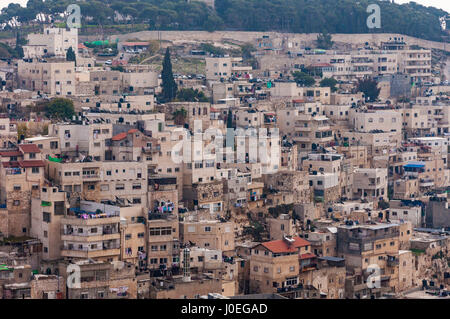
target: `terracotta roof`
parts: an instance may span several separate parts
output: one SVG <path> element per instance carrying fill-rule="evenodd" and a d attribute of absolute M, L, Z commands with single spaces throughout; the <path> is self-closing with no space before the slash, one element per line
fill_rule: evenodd
<path fill-rule="evenodd" d="M 15 168 L 19 167 L 19 165 L 17 161 L 12 161 L 8 162 L 2 162 L 2 166 L 5 168 Z"/>
<path fill-rule="evenodd" d="M 124 66 L 128 64 L 128 62 L 124 60 L 113 60 L 112 62 L 112 66 L 117 66 L 121 65 Z"/>
<path fill-rule="evenodd" d="M 291 101 L 294 103 L 303 103 L 306 101 L 303 99 L 296 99 Z"/>
<path fill-rule="evenodd" d="M 41 152 L 39 148 L 38 148 L 36 144 L 21 144 L 18 146 L 20 150 L 24 153 L 39 153 Z"/>
<path fill-rule="evenodd" d="M 116 135 L 111 138 L 112 141 L 119 141 L 125 139 L 127 136 L 127 132 L 123 132 L 121 133 L 120 133 Z"/>
<path fill-rule="evenodd" d="M 88 49 L 83 43 L 79 43 L 78 45 L 78 49 Z"/>
<path fill-rule="evenodd" d="M 8 151 L 4 151 L 0 152 L 0 156 L 5 157 L 18 156 L 22 156 L 22 153 L 20 151 L 16 150 L 12 150 Z"/>
<path fill-rule="evenodd" d="M 299 259 L 303 260 L 305 259 L 309 259 L 317 257 L 315 254 L 311 253 L 305 253 L 307 254 L 303 254 L 299 256 Z"/>
<path fill-rule="evenodd" d="M 128 134 L 132 134 L 138 132 L 138 130 L 136 129 L 130 129 L 128 132 Z"/>
<path fill-rule="evenodd" d="M 310 244 L 309 242 L 299 237 L 293 237 L 294 241 L 292 244 L 288 244 L 285 240 L 278 240 L 262 243 L 263 246 L 274 253 L 295 252 L 297 251 L 297 248 L 302 247 L 309 246 Z"/>
<path fill-rule="evenodd" d="M 26 160 L 24 161 L 20 161 L 18 162 L 19 166 L 24 168 L 37 167 L 44 167 L 45 165 L 44 161 L 40 160 Z"/>

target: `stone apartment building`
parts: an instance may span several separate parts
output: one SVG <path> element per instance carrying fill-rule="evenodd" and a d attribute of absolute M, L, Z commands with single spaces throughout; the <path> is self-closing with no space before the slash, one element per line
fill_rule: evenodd
<path fill-rule="evenodd" d="M 120 208 L 115 206 L 107 205 L 103 205 L 93 202 L 80 201 L 80 207 L 73 207 L 67 211 L 60 221 L 62 230 L 61 239 L 62 244 L 61 251 L 61 256 L 70 261 L 77 261 L 87 259 L 92 259 L 97 261 L 112 262 L 120 259 L 121 238 L 120 227 Z"/>
<path fill-rule="evenodd" d="M 46 56 L 53 56 L 66 57 L 67 50 L 71 47 L 76 55 L 78 54 L 78 28 L 73 28 L 69 29 L 63 28 L 58 28 L 48 27 L 44 29 L 43 33 L 35 34 L 27 34 L 28 44 L 23 47 L 25 58 L 29 59 L 32 58 L 40 58 Z"/>
<path fill-rule="evenodd" d="M 135 279 L 135 268 L 132 264 L 121 262 L 112 263 L 98 262 L 90 260 L 81 260 L 74 263 L 63 262 L 59 264 L 59 271 L 69 284 L 72 280 L 72 284 L 67 286 L 67 299 L 135 299 L 137 296 L 137 282 Z M 73 274 L 74 269 L 79 269 L 80 273 L 79 278 L 81 284 L 77 285 L 73 281 L 77 277 Z"/>
<path fill-rule="evenodd" d="M 149 212 L 147 225 L 148 229 L 148 247 L 147 268 L 158 273 L 173 269 L 180 268 L 179 258 L 180 254 L 180 239 L 181 227 L 179 224 L 177 212 L 165 212 L 161 213 L 157 212 Z"/>
<path fill-rule="evenodd" d="M 296 229 L 294 221 L 289 214 L 282 214 L 275 218 L 267 218 L 266 220 L 268 227 L 270 240 L 280 240 L 284 238 L 284 236 L 289 236 L 293 237 L 296 233 Z"/>
<path fill-rule="evenodd" d="M 1 160 L 0 174 L 1 178 L 0 185 L 0 201 L 2 206 L 0 211 L 3 220 L 1 232 L 8 236 L 23 236 L 29 234 L 31 225 L 30 212 L 32 198 L 39 196 L 40 187 L 44 184 L 44 163 L 41 152 L 36 145 L 28 144 L 21 144 L 16 148 L 10 149 L 0 152 Z"/>
<path fill-rule="evenodd" d="M 113 201 L 118 201 L 124 204 L 131 204 L 146 205 L 147 199 L 147 167 L 145 163 L 141 162 L 135 162 L 119 161 L 118 160 L 101 162 L 93 161 L 87 161 L 81 162 L 77 161 L 47 162 L 49 179 L 64 191 L 70 193 L 70 198 L 80 198 L 87 200 L 102 202 Z M 126 168 L 123 163 L 127 163 Z"/>
<path fill-rule="evenodd" d="M 231 77 L 244 77 L 252 71 L 252 66 L 244 66 L 242 63 L 242 57 L 205 57 L 206 67 L 206 80 L 214 80 L 227 79 Z"/>
<path fill-rule="evenodd" d="M 360 168 L 354 170 L 353 175 L 353 198 L 365 198 L 371 201 L 377 202 L 381 198 L 387 201 L 387 170 L 385 169 L 374 168 L 366 169 L 358 169 Z"/>
<path fill-rule="evenodd" d="M 354 282 L 352 290 L 346 291 L 346 295 L 351 294 L 379 294 L 383 291 L 395 291 L 398 287 L 399 264 L 398 259 L 400 240 L 400 228 L 399 224 L 393 223 L 372 223 L 355 225 L 350 222 L 348 225 L 342 225 L 338 226 L 337 239 L 337 253 L 339 257 L 345 258 L 346 268 L 351 269 L 355 276 L 347 279 L 350 280 L 359 280 L 360 284 Z M 378 286 L 370 287 L 365 283 L 369 274 L 367 268 L 379 267 L 380 281 Z"/>
<path fill-rule="evenodd" d="M 10 119 L 7 115 L 8 114 L 0 114 L 0 140 L 1 142 L 0 147 L 3 148 L 9 148 L 12 143 L 16 143 L 17 139 L 17 125 L 16 123 L 12 123 Z"/>
<path fill-rule="evenodd" d="M 296 203 L 306 203 L 310 201 L 311 195 L 311 189 L 307 179 L 308 179 L 308 174 L 304 171 L 281 171 L 274 174 L 265 174 L 263 179 L 265 187 L 269 190 L 269 193 L 274 192 L 283 196 L 287 196 L 291 195 L 291 201 L 285 201 L 285 204 Z M 270 194 L 268 194 L 268 199 L 268 204 L 270 204 Z M 272 201 L 272 204 L 274 205 L 281 204 Z"/>
<path fill-rule="evenodd" d="M 289 238 L 285 237 L 284 239 L 261 243 L 251 249 L 250 264 L 250 275 L 249 279 L 250 289 L 250 293 L 268 293 L 277 292 L 278 288 L 292 287 L 297 286 L 299 282 L 298 280 L 300 271 L 305 265 L 310 264 L 305 262 L 302 267 L 302 261 L 309 261 L 314 255 L 310 253 L 310 243 L 302 238 L 298 237 Z"/>
<path fill-rule="evenodd" d="M 324 116 L 315 116 L 303 114 L 299 114 L 295 119 L 295 123 L 293 141 L 295 141 L 299 146 L 298 150 L 300 155 L 304 153 L 314 151 L 327 146 L 334 140 L 333 134 L 333 130 L 328 121 L 328 118 Z"/>
<path fill-rule="evenodd" d="M 220 220 L 201 220 L 195 221 L 185 220 L 180 223 L 180 241 L 185 244 L 192 242 L 198 247 L 219 250 L 225 254 L 234 252 L 235 246 L 234 222 L 227 222 Z"/>
<path fill-rule="evenodd" d="M 304 87 L 300 86 L 295 82 L 276 82 L 270 90 L 270 95 L 274 98 L 284 98 L 288 97 L 294 99 L 299 99 L 305 102 L 320 102 L 324 104 L 330 104 L 331 92 L 329 87 Z"/>
<path fill-rule="evenodd" d="M 192 187 L 184 187 L 183 192 L 183 197 L 186 204 L 185 206 L 191 209 L 195 209 L 196 206 L 199 209 L 208 209 L 211 214 L 220 214 L 224 211 L 223 192 L 223 185 L 221 181 L 210 181 L 212 182 L 204 181 L 206 182 L 195 183 L 190 186 Z"/>
<path fill-rule="evenodd" d="M 35 238 L 39 239 L 42 243 L 43 247 L 42 255 L 42 259 L 46 261 L 53 261 L 61 258 L 61 220 L 66 214 L 68 204 L 65 192 L 61 191 L 56 187 L 42 186 L 39 198 L 32 198 L 31 207 L 31 226 L 30 235 Z"/>
<path fill-rule="evenodd" d="M 47 94 L 51 96 L 71 96 L 76 94 L 75 70 L 75 66 L 74 62 L 70 62 L 57 60 L 52 60 L 45 62 L 36 61 L 28 62 L 21 60 L 18 63 L 18 78 L 19 88 L 20 88 Z"/>

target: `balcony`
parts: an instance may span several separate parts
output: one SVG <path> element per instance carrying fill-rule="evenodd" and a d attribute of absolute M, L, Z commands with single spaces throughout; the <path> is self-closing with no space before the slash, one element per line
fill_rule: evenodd
<path fill-rule="evenodd" d="M 157 153 L 161 151 L 161 146 L 159 145 L 154 146 L 142 147 L 142 152 L 146 154 L 150 154 Z"/>
<path fill-rule="evenodd" d="M 106 227 L 102 230 L 100 229 L 98 233 L 96 232 L 94 233 L 89 231 L 89 228 L 83 229 L 83 233 L 76 232 L 70 225 L 65 225 L 61 232 L 61 240 L 65 241 L 78 242 L 85 242 L 83 243 L 92 242 L 96 242 L 108 240 L 120 240 L 120 233 L 118 230 L 118 224 L 108 227 L 112 225 L 105 225 Z"/>
<path fill-rule="evenodd" d="M 120 244 L 115 244 L 117 245 L 104 246 L 104 244 L 102 248 L 95 249 L 91 249 L 87 247 L 77 248 L 72 246 L 64 245 L 61 248 L 61 256 L 65 257 L 84 258 L 95 258 L 102 257 L 115 256 L 120 254 Z"/>
<path fill-rule="evenodd" d="M 422 187 L 433 187 L 434 185 L 434 180 L 432 179 L 420 179 L 419 186 Z"/>
<path fill-rule="evenodd" d="M 21 168 L 6 168 L 5 170 L 5 174 L 8 175 L 20 175 L 22 172 Z"/>
<path fill-rule="evenodd" d="M 387 266 L 390 267 L 395 267 L 399 265 L 399 259 L 394 256 L 389 256 L 388 254 L 387 259 Z"/>
<path fill-rule="evenodd" d="M 91 180 L 100 179 L 100 175 L 98 174 L 83 174 L 83 179 Z"/>

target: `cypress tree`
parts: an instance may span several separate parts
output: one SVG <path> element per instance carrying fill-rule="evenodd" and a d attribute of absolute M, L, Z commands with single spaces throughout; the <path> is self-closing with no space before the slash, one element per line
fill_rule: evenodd
<path fill-rule="evenodd" d="M 16 34 L 16 44 L 15 49 L 16 53 L 19 58 L 23 58 L 24 56 L 24 52 L 22 46 L 22 40 L 20 35 L 18 31 Z"/>
<path fill-rule="evenodd" d="M 74 61 L 76 65 L 76 56 L 74 51 L 71 46 L 67 51 L 66 56 L 66 61 Z"/>
<path fill-rule="evenodd" d="M 230 108 L 228 111 L 227 122 L 227 128 L 233 128 L 232 112 Z"/>
<path fill-rule="evenodd" d="M 165 102 L 172 101 L 176 97 L 177 91 L 177 85 L 173 77 L 172 66 L 170 56 L 170 51 L 167 47 L 163 62 L 163 67 L 161 75 L 162 81 L 162 97 Z"/>

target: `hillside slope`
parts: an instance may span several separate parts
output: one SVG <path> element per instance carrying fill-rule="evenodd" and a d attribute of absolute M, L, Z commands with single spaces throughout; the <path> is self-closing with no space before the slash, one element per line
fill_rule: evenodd
<path fill-rule="evenodd" d="M 444 33 L 440 28 L 439 17 L 449 14 L 442 10 L 413 3 L 399 5 L 387 1 L 365 0 L 216 0 L 214 9 L 199 0 L 91 0 L 79 3 L 84 24 L 100 24 L 104 26 L 120 23 L 148 23 L 151 30 L 207 30 L 272 31 L 298 33 L 314 33 L 318 32 L 341 33 L 398 33 L 435 41 L 442 41 Z M 27 9 L 11 5 L 3 10 L 0 16 L 0 23 L 17 16 L 23 22 L 30 21 L 40 12 L 55 14 L 63 12 L 73 0 L 29 0 Z M 368 4 L 377 3 L 381 9 L 381 29 L 369 29 L 366 22 L 369 15 L 366 11 Z M 121 20 L 116 13 L 120 13 L 126 20 Z"/>

